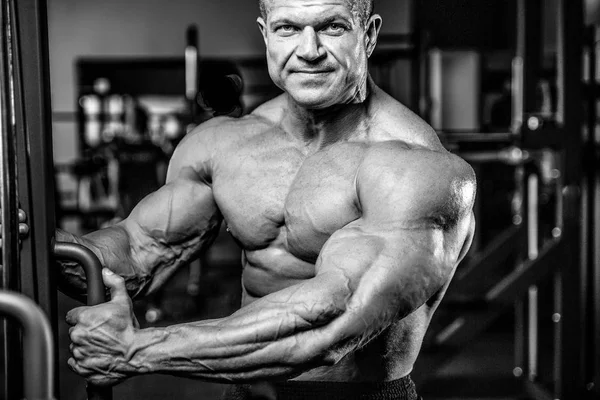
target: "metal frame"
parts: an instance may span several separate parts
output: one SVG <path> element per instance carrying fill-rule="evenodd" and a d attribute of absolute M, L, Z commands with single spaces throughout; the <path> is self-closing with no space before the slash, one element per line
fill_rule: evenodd
<path fill-rule="evenodd" d="M 6 64 L 10 86 L 2 87 L 2 94 L 13 98 L 10 113 L 4 114 L 14 122 L 7 138 L 11 139 L 14 153 L 5 158 L 4 164 L 15 170 L 13 188 L 3 181 L 2 187 L 14 192 L 14 199 L 2 211 L 10 216 L 10 225 L 3 223 L 3 229 L 9 229 L 15 235 L 18 230 L 17 211 L 19 206 L 27 213 L 30 230 L 29 236 L 22 240 L 19 252 L 18 241 L 15 236 L 15 251 L 3 272 L 9 275 L 8 284 L 3 287 L 19 292 L 36 302 L 48 317 L 53 331 L 57 333 L 56 290 L 54 270 L 51 266 L 52 238 L 55 230 L 54 215 L 54 172 L 52 147 L 47 32 L 46 2 L 42 0 L 7 0 L 1 2 L 3 16 L 2 25 L 3 45 L 10 45 L 11 57 L 1 57 Z M 6 340 L 11 343 L 5 355 L 4 398 L 23 398 L 22 377 L 18 370 L 23 358 L 20 352 L 20 333 L 13 328 L 6 334 Z M 52 385 L 58 390 L 58 376 L 54 375 Z M 54 349 L 58 345 L 54 336 Z"/>
<path fill-rule="evenodd" d="M 18 290 L 19 284 L 17 269 L 19 263 L 18 224 L 16 150 L 14 117 L 15 119 L 15 104 L 11 95 L 12 89 L 15 82 L 13 72 L 13 62 L 15 54 L 14 41 L 12 40 L 10 28 L 13 23 L 8 1 L 0 1 L 0 129 L 1 133 L 0 144 L 0 203 L 2 222 L 3 247 L 1 261 L 2 267 L 0 275 L 0 289 Z M 6 399 L 22 397 L 22 375 L 10 377 L 8 372 L 12 368 L 21 371 L 22 361 L 18 329 L 4 318 L 0 330 L 2 341 L 3 365 L 5 373 L 1 383 L 1 392 Z"/>
<path fill-rule="evenodd" d="M 600 139 L 597 135 L 600 120 L 598 114 L 597 105 L 600 100 L 598 89 L 598 72 L 596 66 L 599 55 L 597 49 L 597 40 L 600 30 L 596 27 L 588 27 L 585 36 L 585 42 L 587 50 L 587 79 L 585 87 L 587 104 L 586 111 L 586 129 L 584 163 L 585 180 L 582 193 L 584 199 L 584 203 L 582 208 L 584 225 L 582 223 L 584 242 L 583 256 L 588 267 L 586 271 L 587 279 L 590 284 L 587 293 L 586 303 L 588 316 L 591 320 L 586 326 L 585 346 L 592 351 L 586 352 L 585 369 L 586 388 L 590 394 L 590 398 L 594 396 L 600 397 L 600 257 L 600 209 L 600 176 L 598 166 L 600 162 Z"/>
<path fill-rule="evenodd" d="M 431 371 L 440 367 L 479 334 L 517 299 L 515 344 L 516 350 L 514 376 L 519 378 L 524 392 L 534 399 L 581 399 L 598 397 L 600 353 L 600 313 L 599 218 L 598 203 L 600 190 L 597 167 L 598 145 L 592 133 L 585 144 L 582 135 L 583 105 L 582 80 L 583 0 L 558 0 L 557 107 L 554 118 L 546 119 L 537 112 L 536 91 L 542 64 L 541 16 L 543 0 L 518 0 L 518 30 L 517 53 L 513 63 L 513 142 L 526 156 L 516 164 L 517 193 L 523 202 L 515 217 L 516 227 L 509 229 L 474 258 L 468 266 L 461 266 L 448 294 L 450 298 L 475 279 L 483 277 L 509 257 L 518 255 L 516 269 L 482 295 L 462 301 L 462 312 L 431 335 L 425 347 L 425 363 L 418 364 L 414 374 L 431 375 Z M 561 160 L 556 185 L 556 217 L 551 239 L 539 244 L 537 186 L 539 172 L 534 155 L 543 151 L 552 153 Z M 539 327 L 543 321 L 542 309 L 546 310 L 553 306 L 554 354 L 546 355 L 539 351 Z M 553 281 L 554 304 L 549 307 L 538 299 L 538 285 Z M 469 154 L 479 161 L 511 161 L 509 157 L 498 154 Z M 545 380 L 539 367 L 553 364 L 552 376 Z M 587 107 L 595 113 L 587 119 L 596 125 L 597 98 Z M 582 161 L 587 147 L 588 161 L 586 170 Z M 599 93 L 598 84 L 594 83 L 591 93 Z"/>

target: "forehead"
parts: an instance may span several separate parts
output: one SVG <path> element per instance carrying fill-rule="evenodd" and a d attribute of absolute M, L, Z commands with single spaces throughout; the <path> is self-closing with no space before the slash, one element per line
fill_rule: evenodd
<path fill-rule="evenodd" d="M 349 17 L 353 16 L 355 0 L 265 0 L 269 19 L 276 18 L 316 14 L 324 17 L 323 13 L 332 14 L 341 14 Z"/>

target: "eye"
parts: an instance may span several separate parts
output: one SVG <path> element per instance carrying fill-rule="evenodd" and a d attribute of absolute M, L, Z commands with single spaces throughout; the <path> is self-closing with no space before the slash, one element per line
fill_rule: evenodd
<path fill-rule="evenodd" d="M 346 29 L 344 25 L 336 23 L 330 23 L 332 24 L 328 24 L 324 30 L 328 33 L 335 34 L 339 34 L 343 33 Z"/>
<path fill-rule="evenodd" d="M 277 32 L 284 35 L 288 35 L 293 33 L 297 30 L 296 29 L 294 26 L 290 25 L 280 25 L 282 26 L 278 26 L 276 29 Z"/>

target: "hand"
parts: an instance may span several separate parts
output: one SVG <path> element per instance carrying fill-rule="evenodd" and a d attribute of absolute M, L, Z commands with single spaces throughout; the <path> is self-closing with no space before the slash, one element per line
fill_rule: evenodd
<path fill-rule="evenodd" d="M 26 238 L 29 233 L 29 227 L 26 223 L 27 217 L 25 211 L 21 209 L 20 208 L 18 212 L 19 228 L 19 240 Z M 0 224 L 0 248 L 2 248 L 2 240 L 1 221 Z"/>
<path fill-rule="evenodd" d="M 140 327 L 134 314 L 131 300 L 128 296 L 123 278 L 105 268 L 102 273 L 104 284 L 111 290 L 111 300 L 106 303 L 90 307 L 78 307 L 67 313 L 66 320 L 72 327 L 69 332 L 71 341 L 70 349 L 72 356 L 67 362 L 73 371 L 82 376 L 90 383 L 99 386 L 113 386 L 128 378 L 124 371 L 128 370 L 126 366 L 133 345 L 135 333 Z"/>

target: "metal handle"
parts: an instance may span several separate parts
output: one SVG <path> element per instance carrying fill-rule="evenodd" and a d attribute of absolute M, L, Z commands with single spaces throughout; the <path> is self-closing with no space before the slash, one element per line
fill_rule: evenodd
<path fill-rule="evenodd" d="M 24 393 L 26 400 L 52 400 L 54 392 L 54 360 L 52 331 L 47 317 L 34 301 L 23 295 L 8 291 L 0 291 L 0 313 L 15 318 L 23 328 L 23 342 L 24 352 L 23 375 L 30 384 L 25 384 Z"/>
<path fill-rule="evenodd" d="M 87 292 L 87 304 L 91 306 L 100 304 L 106 302 L 106 294 L 102 277 L 102 265 L 99 260 L 93 252 L 84 246 L 74 243 L 58 242 L 54 242 L 53 247 L 53 252 L 56 258 L 78 262 L 84 270 L 86 276 Z M 92 385 L 88 385 L 87 390 L 88 400 L 112 400 L 112 388 L 99 387 Z"/>

